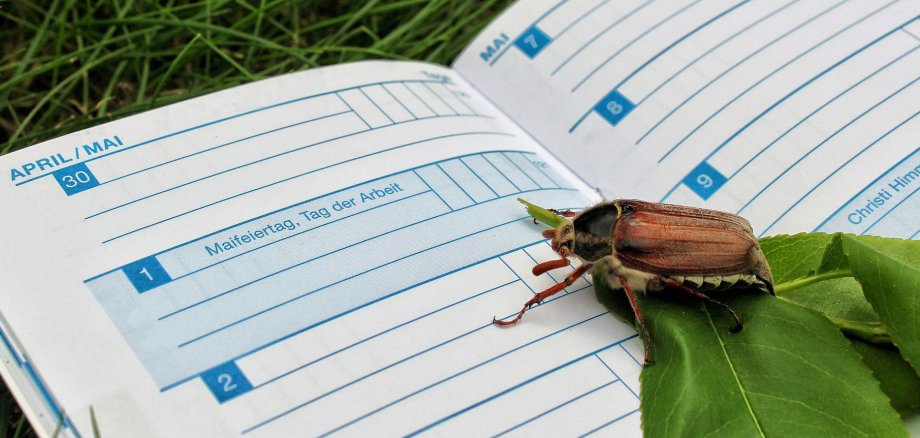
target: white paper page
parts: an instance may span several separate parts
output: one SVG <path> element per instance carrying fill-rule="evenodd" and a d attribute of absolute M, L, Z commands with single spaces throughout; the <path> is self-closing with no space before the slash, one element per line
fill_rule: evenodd
<path fill-rule="evenodd" d="M 779 1 L 529 0 L 521 2 L 486 29 L 455 64 L 455 69 L 591 185 L 610 198 L 636 197 L 656 201 L 703 206 L 738 213 L 748 218 L 759 235 L 811 231 L 841 231 L 907 238 L 920 236 L 920 197 L 914 196 L 920 186 L 920 84 L 916 84 L 920 70 L 920 1 L 790 0 Z"/>
<path fill-rule="evenodd" d="M 549 432 L 638 431 L 638 379 L 641 344 L 632 329 L 604 311 L 585 278 L 537 308 L 513 329 L 492 326 L 490 318 L 512 316 L 531 295 L 561 280 L 571 268 L 534 278 L 532 265 L 556 257 L 515 197 L 558 208 L 580 208 L 592 202 L 590 190 L 537 154 L 531 140 L 447 69 L 424 64 L 376 62 L 313 70 L 251 84 L 75 133 L 0 158 L 0 165 L 10 177 L 0 187 L 5 214 L 0 217 L 0 239 L 8 249 L 0 255 L 0 306 L 8 349 L 3 374 L 18 393 L 34 394 L 26 407 L 35 425 L 49 434 L 60 412 L 67 412 L 66 433 L 91 437 L 89 407 L 93 407 L 103 436 L 311 436 L 330 432 L 396 435 L 425 432 L 489 434 Z"/>

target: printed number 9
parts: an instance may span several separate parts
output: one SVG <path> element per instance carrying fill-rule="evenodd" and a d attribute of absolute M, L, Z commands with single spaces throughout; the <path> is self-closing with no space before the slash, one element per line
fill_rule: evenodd
<path fill-rule="evenodd" d="M 613 101 L 607 103 L 606 107 L 609 112 L 614 115 L 620 114 L 623 110 L 623 107 L 620 103 Z"/>
<path fill-rule="evenodd" d="M 236 389 L 237 385 L 232 382 L 232 375 L 224 373 L 226 374 L 220 374 L 217 378 L 217 382 L 223 385 L 224 392 L 230 392 Z"/>
<path fill-rule="evenodd" d="M 66 175 L 61 178 L 67 188 L 72 188 L 82 183 L 88 183 L 91 179 L 88 173 L 84 171 L 79 171 L 71 175 Z"/>
<path fill-rule="evenodd" d="M 703 187 L 708 188 L 712 186 L 713 185 L 713 181 L 711 177 L 710 176 L 705 174 L 700 174 L 696 179 L 697 183 L 701 185 Z"/>

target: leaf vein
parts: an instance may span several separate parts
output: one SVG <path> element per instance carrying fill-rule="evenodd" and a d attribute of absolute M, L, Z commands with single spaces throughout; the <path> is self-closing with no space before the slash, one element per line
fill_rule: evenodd
<path fill-rule="evenodd" d="M 845 421 L 839 417 L 822 410 L 816 408 L 799 400 L 795 400 L 771 394 L 754 391 L 749 391 L 750 394 L 755 395 L 782 400 L 782 401 L 792 403 L 816 413 L 825 415 L 824 416 L 834 420 L 847 428 L 852 430 L 863 436 L 870 436 L 862 430 Z"/>
<path fill-rule="evenodd" d="M 759 420 L 754 412 L 747 395 L 747 391 L 742 384 L 732 361 L 726 349 L 725 344 L 716 327 L 708 307 L 704 307 L 707 319 L 715 335 L 725 359 L 729 366 L 732 375 L 739 390 L 748 411 L 761 437 L 766 437 L 760 424 Z"/>

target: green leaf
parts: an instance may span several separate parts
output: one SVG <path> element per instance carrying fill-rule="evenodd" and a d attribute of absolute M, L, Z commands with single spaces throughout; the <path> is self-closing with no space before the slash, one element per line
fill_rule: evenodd
<path fill-rule="evenodd" d="M 872 371 L 874 376 L 880 382 L 882 391 L 889 397 L 892 406 L 899 411 L 904 412 L 920 407 L 920 377 L 901 356 L 896 347 L 892 345 L 881 345 L 869 343 L 854 338 L 851 342 L 856 351 L 862 356 L 864 362 Z"/>
<path fill-rule="evenodd" d="M 861 285 L 851 277 L 847 258 L 843 251 L 842 234 L 802 233 L 794 235 L 782 235 L 761 239 L 760 243 L 773 273 L 776 292 L 779 297 L 822 313 L 846 333 L 873 342 L 891 342 L 887 330 L 863 294 Z"/>
<path fill-rule="evenodd" d="M 525 205 L 528 213 L 538 221 L 553 228 L 556 228 L 567 220 L 550 211 L 529 202 L 519 197 L 518 201 Z"/>
<path fill-rule="evenodd" d="M 808 276 L 815 272 L 820 265 L 824 255 L 832 239 L 832 235 L 821 233 L 802 233 L 794 235 L 781 235 L 766 237 L 758 241 L 771 269 L 775 285 L 777 285 Z"/>
<path fill-rule="evenodd" d="M 595 286 L 595 294 L 598 300 L 618 318 L 634 327 L 636 326 L 635 316 L 630 305 L 627 296 L 621 291 L 613 291 L 607 285 L 607 277 L 602 268 L 598 266 L 591 272 L 592 278 L 592 282 Z"/>
<path fill-rule="evenodd" d="M 722 296 L 745 320 L 744 330 L 730 333 L 733 323 L 729 314 L 721 307 L 703 305 L 697 300 L 674 295 L 642 298 L 641 308 L 651 333 L 653 364 L 644 368 L 641 375 L 642 393 L 642 423 L 646 436 L 837 436 L 841 435 L 906 436 L 906 429 L 876 381 L 846 340 L 828 320 L 810 310 L 758 293 L 735 292 Z M 614 293 L 604 283 L 594 282 L 606 294 Z"/>
<path fill-rule="evenodd" d="M 893 239 L 870 236 L 859 236 L 845 235 L 843 239 L 843 247 L 854 275 L 861 285 L 865 296 L 887 328 L 895 345 L 900 349 L 901 354 L 912 366 L 915 371 L 920 369 L 920 299 L 920 241 Z"/>

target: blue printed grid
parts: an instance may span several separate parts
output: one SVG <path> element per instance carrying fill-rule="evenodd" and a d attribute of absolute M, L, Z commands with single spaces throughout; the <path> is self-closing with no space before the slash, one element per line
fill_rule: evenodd
<path fill-rule="evenodd" d="M 437 265 L 449 271 L 465 265 L 464 260 L 487 257 L 504 246 L 531 242 L 532 233 L 515 225 L 524 218 L 509 218 L 491 205 L 497 201 L 514 202 L 511 197 L 525 192 L 532 199 L 545 199 L 549 206 L 571 198 L 573 189 L 537 185 L 498 197 L 491 187 L 508 184 L 511 180 L 497 172 L 474 173 L 464 160 L 475 159 L 483 163 L 499 163 L 518 172 L 520 180 L 548 179 L 546 172 L 536 168 L 518 152 L 492 152 L 455 158 L 409 170 L 302 203 L 162 253 L 146 260 L 160 260 L 173 280 L 157 288 L 153 299 L 124 296 L 112 292 L 132 286 L 120 275 L 103 274 L 86 282 L 161 385 L 168 385 L 215 365 L 233 359 L 236 355 L 313 324 L 317 324 L 439 274 L 430 272 L 429 259 L 441 260 Z M 347 212 L 335 212 L 330 207 L 330 218 L 307 220 L 303 212 L 314 211 L 344 199 L 358 200 L 365 194 L 397 183 L 402 191 Z M 218 251 L 214 244 L 226 243 L 290 219 L 289 227 L 246 246 L 229 245 L 227 251 Z M 150 329 L 136 330 L 138 321 L 125 319 L 133 308 L 143 308 L 152 319 L 143 325 Z M 508 242 L 498 242 L 490 237 L 492 232 L 508 234 Z M 316 236 L 333 234 L 340 238 L 317 240 Z M 215 349 L 215 345 L 235 345 L 229 349 Z M 369 288 L 357 285 L 378 284 L 381 288 Z M 531 167 L 522 169 L 513 159 Z"/>

